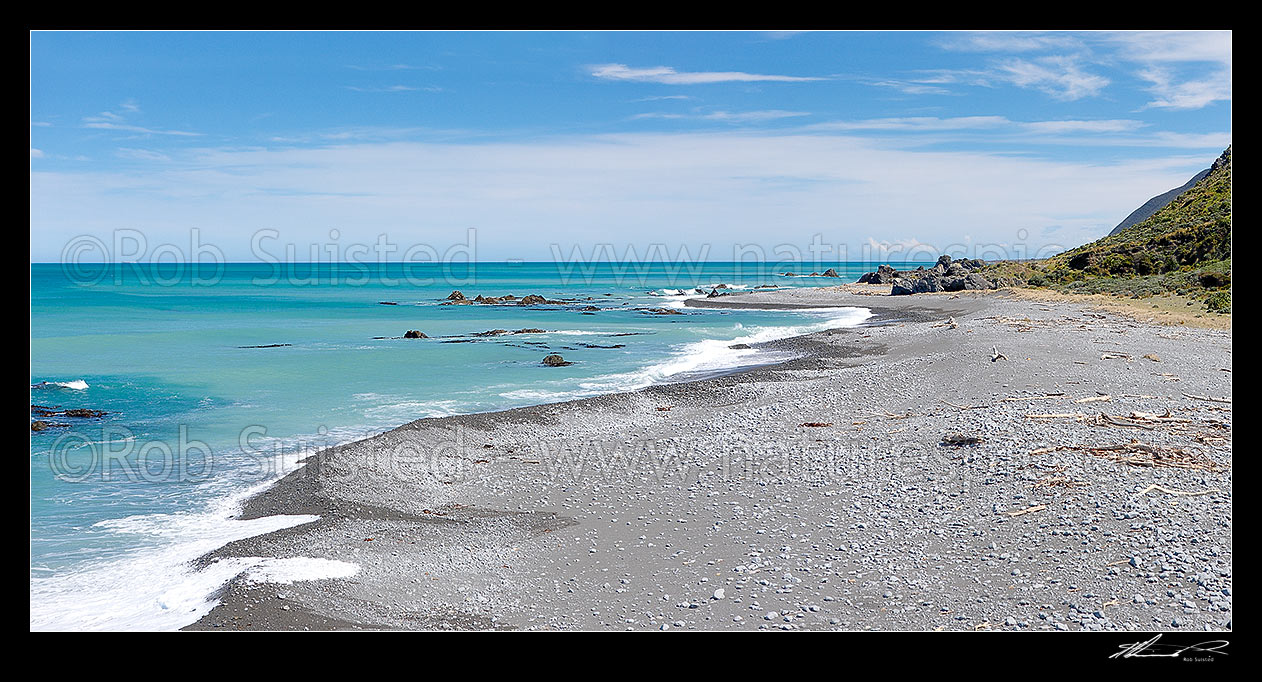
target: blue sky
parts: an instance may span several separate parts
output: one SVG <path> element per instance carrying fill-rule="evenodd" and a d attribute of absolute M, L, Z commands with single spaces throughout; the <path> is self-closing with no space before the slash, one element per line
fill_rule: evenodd
<path fill-rule="evenodd" d="M 86 233 L 109 243 L 119 230 L 136 230 L 149 242 L 188 246 L 191 228 L 233 260 L 251 259 L 251 238 L 266 228 L 304 254 L 310 244 L 391 242 L 443 246 L 465 242 L 472 227 L 480 259 L 548 260 L 555 243 L 565 252 L 590 246 L 709 245 L 708 258 L 725 260 L 735 247 L 828 244 L 858 260 L 861 249 L 1044 249 L 1073 246 L 1102 235 L 1148 197 L 1179 185 L 1218 156 L 1231 138 L 1231 33 L 704 32 L 136 33 L 31 33 L 31 259 L 56 261 L 68 241 Z"/>

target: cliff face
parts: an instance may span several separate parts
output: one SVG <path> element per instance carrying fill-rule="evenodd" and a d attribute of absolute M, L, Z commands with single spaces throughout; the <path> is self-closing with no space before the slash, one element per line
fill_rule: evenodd
<path fill-rule="evenodd" d="M 1150 199 L 1130 214 L 1110 232 L 1108 236 L 1112 236 L 1129 227 L 1145 220 L 1167 205 L 1207 176 L 1213 168 L 1207 168 L 1197 174 L 1181 187 L 1165 192 Z"/>

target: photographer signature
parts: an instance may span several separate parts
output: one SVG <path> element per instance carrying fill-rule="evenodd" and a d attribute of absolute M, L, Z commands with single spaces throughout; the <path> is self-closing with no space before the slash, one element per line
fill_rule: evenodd
<path fill-rule="evenodd" d="M 1159 634 L 1146 641 L 1120 645 L 1120 651 L 1111 654 L 1109 659 L 1124 658 L 1144 658 L 1157 657 L 1180 658 L 1185 652 L 1219 654 L 1228 655 L 1223 649 L 1228 645 L 1228 640 L 1211 640 L 1192 645 L 1175 645 L 1158 643 L 1162 636 Z"/>

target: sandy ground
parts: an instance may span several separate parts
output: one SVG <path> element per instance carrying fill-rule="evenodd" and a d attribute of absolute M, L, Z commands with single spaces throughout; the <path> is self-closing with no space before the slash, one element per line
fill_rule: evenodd
<path fill-rule="evenodd" d="M 1121 315 L 1139 321 L 1159 325 L 1182 325 L 1205 328 L 1231 330 L 1232 315 L 1205 312 L 1203 303 L 1175 295 L 1162 295 L 1136 299 L 1132 298 L 1094 294 L 1066 294 L 1046 289 L 1024 288 L 1006 289 L 1003 295 L 1015 298 L 1043 302 L 1065 302 L 1081 304 L 1099 310 Z"/>
<path fill-rule="evenodd" d="M 356 576 L 279 585 L 236 580 L 225 587 L 221 604 L 190 629 L 474 628 L 479 629 L 1230 630 L 1232 597 L 1231 331 L 1150 324 L 1076 303 L 1026 300 L 992 292 L 888 297 L 847 286 L 730 296 L 693 302 L 700 306 L 865 306 L 877 313 L 870 324 L 774 343 L 800 359 L 736 375 L 622 394 L 482 415 L 427 419 L 319 455 L 246 505 L 246 518 L 281 513 L 317 513 L 317 522 L 233 543 L 201 559 L 205 563 L 229 556 L 315 557 L 356 563 Z M 953 445 L 955 435 L 978 442 Z"/>

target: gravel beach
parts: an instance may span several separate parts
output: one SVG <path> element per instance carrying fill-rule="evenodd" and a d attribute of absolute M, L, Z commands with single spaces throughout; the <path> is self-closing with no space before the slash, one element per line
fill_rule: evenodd
<path fill-rule="evenodd" d="M 220 604 L 188 629 L 820 630 L 1228 630 L 1232 611 L 1232 331 L 1145 323 L 1076 303 L 1022 300 L 997 291 L 881 297 L 874 289 L 845 286 L 761 292 L 688 301 L 703 307 L 867 307 L 875 314 L 864 326 L 822 332 L 769 344 L 798 358 L 746 372 L 633 392 L 501 412 L 419 420 L 380 435 L 323 452 L 245 504 L 241 517 L 314 513 L 318 521 L 231 543 L 200 559 L 203 564 L 229 557 L 310 557 L 358 564 L 354 577 L 275 584 L 236 579 L 224 588 Z"/>

